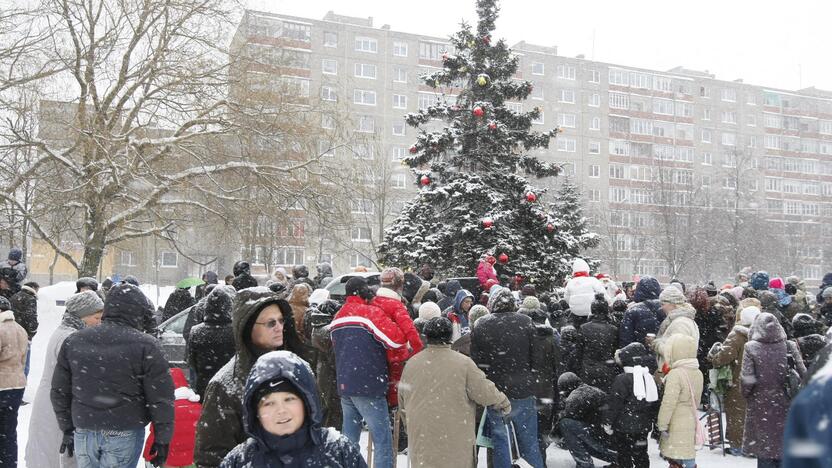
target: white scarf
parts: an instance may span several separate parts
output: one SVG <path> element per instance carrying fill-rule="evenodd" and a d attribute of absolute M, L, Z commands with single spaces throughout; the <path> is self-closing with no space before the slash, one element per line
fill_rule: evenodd
<path fill-rule="evenodd" d="M 645 400 L 648 402 L 654 402 L 658 400 L 658 393 L 656 384 L 652 375 L 647 367 L 639 366 L 635 366 L 633 367 L 623 367 L 625 373 L 633 374 L 633 393 L 637 400 Z"/>

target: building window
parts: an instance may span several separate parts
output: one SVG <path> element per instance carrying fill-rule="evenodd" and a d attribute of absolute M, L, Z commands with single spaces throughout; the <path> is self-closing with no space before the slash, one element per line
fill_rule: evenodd
<path fill-rule="evenodd" d="M 562 137 L 556 138 L 557 146 L 557 151 L 566 152 L 576 152 L 576 140 L 572 138 L 567 138 Z"/>
<path fill-rule="evenodd" d="M 624 140 L 610 140 L 609 145 L 609 153 L 613 155 L 624 156 L 628 156 L 630 153 L 629 148 L 630 150 L 629 142 Z"/>
<path fill-rule="evenodd" d="M 591 141 L 588 146 L 588 150 L 589 154 L 600 154 L 600 146 L 601 148 L 600 142 L 595 141 Z"/>
<path fill-rule="evenodd" d="M 363 105 L 376 106 L 376 92 L 369 90 L 365 90 L 356 89 L 354 92 L 354 103 Z"/>
<path fill-rule="evenodd" d="M 588 193 L 590 203 L 591 202 L 600 202 L 600 190 L 596 189 L 590 189 Z"/>
<path fill-rule="evenodd" d="M 598 165 L 589 165 L 589 177 L 594 178 L 599 178 L 600 176 L 600 166 Z"/>
<path fill-rule="evenodd" d="M 337 75 L 337 67 L 338 63 L 337 60 L 331 59 L 322 59 L 322 74 Z"/>
<path fill-rule="evenodd" d="M 721 141 L 722 145 L 729 146 L 736 146 L 736 135 L 732 133 L 722 133 L 721 137 Z"/>
<path fill-rule="evenodd" d="M 356 130 L 357 132 L 366 133 L 374 133 L 375 129 L 375 121 L 373 116 L 367 115 L 359 116 L 358 126 Z"/>
<path fill-rule="evenodd" d="M 274 253 L 274 265 L 294 265 L 303 264 L 304 260 L 304 250 L 302 247 L 290 246 L 278 247 Z"/>
<path fill-rule="evenodd" d="M 394 94 L 393 97 L 393 108 L 400 109 L 406 109 L 407 107 L 407 96 L 405 95 Z"/>
<path fill-rule="evenodd" d="M 360 266 L 367 267 L 371 267 L 373 264 L 372 260 L 367 256 L 365 254 L 356 252 L 350 255 L 350 268 L 355 268 Z"/>
<path fill-rule="evenodd" d="M 438 104 L 440 97 L 438 94 L 420 93 L 418 95 L 418 106 L 419 110 L 425 110 L 432 106 Z"/>
<path fill-rule="evenodd" d="M 757 97 L 756 95 L 749 92 L 750 93 L 746 95 L 746 101 L 747 105 L 756 105 L 757 103 Z"/>
<path fill-rule="evenodd" d="M 323 43 L 324 47 L 329 47 L 333 48 L 337 47 L 338 43 L 338 34 L 335 32 L 325 31 L 323 37 Z"/>
<path fill-rule="evenodd" d="M 572 80 L 576 79 L 576 68 L 568 65 L 557 65 L 557 74 L 558 78 Z"/>
<path fill-rule="evenodd" d="M 591 83 L 600 83 L 600 77 L 601 75 L 599 71 L 595 70 L 590 70 L 589 73 L 589 80 L 587 80 Z"/>
<path fill-rule="evenodd" d="M 576 115 L 572 114 L 561 113 L 559 116 L 559 120 L 558 125 L 562 127 L 572 128 L 576 128 Z"/>
<path fill-rule="evenodd" d="M 337 102 L 337 91 L 335 87 L 327 86 L 321 86 L 321 100 L 326 101 L 330 101 Z"/>
<path fill-rule="evenodd" d="M 701 129 L 701 141 L 704 143 L 711 143 L 712 139 L 711 130 L 707 129 L 703 129 L 702 131 Z"/>
<path fill-rule="evenodd" d="M 305 42 L 310 42 L 311 38 L 311 26 L 307 24 L 303 24 L 284 22 L 281 36 L 285 38 Z"/>
<path fill-rule="evenodd" d="M 672 100 L 662 99 L 653 99 L 653 113 L 657 114 L 668 115 L 674 115 L 674 104 Z"/>
<path fill-rule="evenodd" d="M 395 41 L 393 44 L 393 55 L 400 57 L 408 57 L 408 43 L 404 42 Z"/>
<path fill-rule="evenodd" d="M 598 117 L 593 117 L 590 122 L 590 130 L 600 130 L 600 118 Z"/>
<path fill-rule="evenodd" d="M 400 83 L 407 83 L 407 70 L 402 67 L 394 67 L 393 72 L 393 82 Z"/>
<path fill-rule="evenodd" d="M 703 152 L 702 156 L 703 156 L 702 164 L 705 165 L 712 165 L 712 156 L 710 152 Z"/>
<path fill-rule="evenodd" d="M 531 71 L 533 75 L 544 75 L 544 69 L 545 71 L 544 63 L 538 62 L 533 62 L 531 66 Z"/>
<path fill-rule="evenodd" d="M 711 120 L 711 110 L 709 109 L 703 109 L 703 115 L 702 119 L 705 120 Z"/>
<path fill-rule="evenodd" d="M 377 70 L 376 65 L 370 64 L 366 64 L 356 63 L 354 70 L 355 71 L 354 75 L 359 78 L 376 79 L 377 74 Z"/>
<path fill-rule="evenodd" d="M 351 212 L 357 214 L 374 214 L 374 205 L 372 200 L 363 198 L 351 200 Z"/>
<path fill-rule="evenodd" d="M 161 268 L 178 268 L 178 253 L 176 252 L 163 251 L 161 254 Z"/>
<path fill-rule="evenodd" d="M 125 251 L 121 251 L 120 260 L 120 265 L 130 267 L 137 265 L 135 257 L 133 252 L 124 250 Z"/>
<path fill-rule="evenodd" d="M 393 174 L 391 178 L 391 184 L 392 188 L 397 189 L 405 189 L 407 183 L 405 174 Z"/>
<path fill-rule="evenodd" d="M 710 97 L 710 89 L 704 86 L 701 86 L 700 89 L 700 97 L 707 98 L 709 99 Z"/>
<path fill-rule="evenodd" d="M 334 129 L 335 127 L 335 119 L 332 115 L 326 114 L 322 114 L 321 127 L 324 129 Z"/>
<path fill-rule="evenodd" d="M 539 125 L 543 125 L 545 121 L 544 118 L 544 112 L 541 110 L 539 113 L 538 117 L 534 119 L 532 119 L 531 123 L 534 124 Z"/>
<path fill-rule="evenodd" d="M 625 169 L 623 165 L 617 164 L 609 164 L 609 179 L 625 179 Z"/>
<path fill-rule="evenodd" d="M 401 146 L 394 146 L 391 148 L 392 158 L 393 160 L 398 162 L 401 161 L 407 157 L 407 152 L 405 147 Z"/>
<path fill-rule="evenodd" d="M 405 123 L 400 121 L 401 122 L 394 122 L 392 125 L 392 135 L 397 136 L 406 136 Z"/>
<path fill-rule="evenodd" d="M 592 107 L 600 107 L 600 95 L 596 93 L 590 95 L 589 101 L 588 105 Z"/>
<path fill-rule="evenodd" d="M 535 84 L 530 95 L 530 98 L 536 100 L 543 100 L 544 98 L 544 93 L 543 86 L 539 84 Z"/>
<path fill-rule="evenodd" d="M 353 154 L 353 159 L 372 160 L 374 156 L 373 153 L 373 147 L 368 144 L 359 143 L 352 146 Z"/>
<path fill-rule="evenodd" d="M 351 239 L 354 241 L 363 242 L 367 242 L 371 241 L 372 237 L 372 227 L 353 227 L 351 233 Z"/>
<path fill-rule="evenodd" d="M 708 175 L 702 175 L 701 178 L 701 185 L 704 187 L 709 187 L 711 183 L 711 177 Z"/>
<path fill-rule="evenodd" d="M 675 102 L 674 105 L 677 116 L 686 117 L 693 117 L 693 105 L 689 103 L 681 102 Z"/>
<path fill-rule="evenodd" d="M 567 103 L 571 103 L 574 104 L 575 102 L 575 94 L 574 90 L 565 89 L 561 89 L 560 97 L 559 102 Z"/>
<path fill-rule="evenodd" d="M 447 52 L 449 48 L 448 45 L 439 43 L 429 42 L 420 42 L 419 58 L 425 60 L 440 61 L 442 54 Z"/>
<path fill-rule="evenodd" d="M 818 123 L 819 133 L 824 134 L 828 134 L 826 135 L 832 134 L 832 121 L 826 120 L 819 120 Z"/>
<path fill-rule="evenodd" d="M 726 88 L 722 90 L 721 95 L 721 99 L 722 101 L 731 102 L 736 102 L 736 89 Z"/>
<path fill-rule="evenodd" d="M 378 47 L 378 41 L 374 38 L 356 36 L 355 39 L 355 49 L 356 51 L 372 53 L 377 53 Z"/>
<path fill-rule="evenodd" d="M 629 95 L 620 93 L 609 92 L 609 107 L 613 109 L 629 109 Z"/>
<path fill-rule="evenodd" d="M 725 123 L 731 124 L 735 124 L 737 123 L 736 118 L 736 113 L 732 111 L 723 111 L 722 114 L 722 122 Z"/>

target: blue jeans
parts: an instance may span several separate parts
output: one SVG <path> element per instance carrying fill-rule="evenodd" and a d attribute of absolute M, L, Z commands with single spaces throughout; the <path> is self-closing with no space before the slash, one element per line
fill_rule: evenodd
<path fill-rule="evenodd" d="M 533 397 L 522 399 L 510 400 L 512 409 L 509 418 L 513 422 L 520 454 L 522 458 L 536 468 L 544 468 L 543 459 L 539 449 L 538 442 L 537 412 Z M 505 422 L 499 411 L 488 407 L 487 422 L 494 447 L 493 452 L 493 468 L 511 468 L 511 454 L 509 450 L 509 441 Z"/>
<path fill-rule="evenodd" d="M 5 467 L 16 467 L 18 458 L 17 429 L 18 412 L 22 399 L 24 389 L 12 389 L 0 391 L 0 466 Z"/>
<path fill-rule="evenodd" d="M 342 432 L 348 439 L 358 445 L 360 437 L 362 419 L 366 421 L 374 444 L 373 456 L 375 468 L 393 468 L 394 462 L 392 443 L 392 430 L 390 424 L 388 412 L 388 406 L 386 397 L 369 397 L 341 396 L 341 403 L 343 414 L 343 425 Z"/>
<path fill-rule="evenodd" d="M 601 440 L 594 435 L 585 424 L 580 421 L 568 418 L 562 418 L 559 422 L 559 427 L 563 438 L 571 455 L 576 463 L 576 468 L 589 468 L 594 467 L 593 457 L 612 463 L 616 463 L 617 459 L 617 455 L 615 451 L 611 449 Z"/>
<path fill-rule="evenodd" d="M 684 460 L 673 460 L 680 465 L 684 468 L 696 468 L 696 463 L 695 459 L 686 459 Z"/>
<path fill-rule="evenodd" d="M 110 468 L 133 467 L 138 463 L 142 451 L 145 433 L 144 428 L 132 430 L 119 431 L 99 430 L 88 430 L 76 428 L 74 437 L 75 451 L 75 456 L 78 468 Z"/>
<path fill-rule="evenodd" d="M 30 367 L 31 343 L 31 341 L 29 341 L 27 349 L 25 365 L 24 366 L 24 374 L 27 378 L 29 373 Z"/>

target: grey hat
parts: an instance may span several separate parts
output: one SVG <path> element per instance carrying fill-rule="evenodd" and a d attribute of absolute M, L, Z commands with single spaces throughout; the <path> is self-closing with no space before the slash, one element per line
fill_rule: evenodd
<path fill-rule="evenodd" d="M 73 295 L 65 302 L 66 311 L 72 315 L 82 318 L 103 311 L 104 305 L 103 301 L 96 292 L 87 290 Z"/>
<path fill-rule="evenodd" d="M 9 300 L 3 296 L 0 296 L 0 312 L 11 310 L 11 305 Z"/>
<path fill-rule="evenodd" d="M 832 298 L 832 286 L 828 286 L 822 291 L 821 295 L 822 299 L 827 300 L 831 298 Z"/>
<path fill-rule="evenodd" d="M 661 303 L 680 305 L 687 302 L 685 297 L 681 290 L 675 286 L 670 285 L 661 292 L 659 299 Z"/>

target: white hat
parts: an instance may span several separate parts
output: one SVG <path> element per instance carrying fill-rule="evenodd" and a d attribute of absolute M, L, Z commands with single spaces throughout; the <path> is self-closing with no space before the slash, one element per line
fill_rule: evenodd
<path fill-rule="evenodd" d="M 743 309 L 740 314 L 741 320 L 741 324 L 744 326 L 749 326 L 749 327 L 753 324 L 754 320 L 761 312 L 759 308 L 754 306 L 750 306 Z"/>
<path fill-rule="evenodd" d="M 441 311 L 439 307 L 436 303 L 428 301 L 421 304 L 419 308 L 418 315 L 419 319 L 427 320 L 432 318 L 441 316 Z"/>

